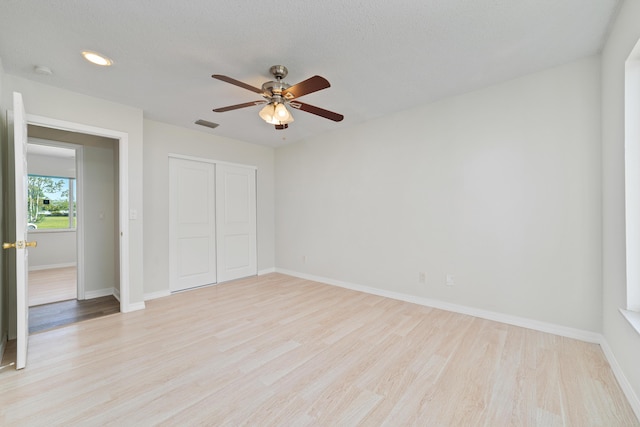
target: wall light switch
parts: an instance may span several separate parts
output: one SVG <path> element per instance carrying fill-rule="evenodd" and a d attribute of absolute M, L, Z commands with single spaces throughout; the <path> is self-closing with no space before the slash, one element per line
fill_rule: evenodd
<path fill-rule="evenodd" d="M 449 274 L 446 274 L 446 285 L 449 286 L 454 286 L 455 282 L 454 280 L 454 276 L 455 275 L 447 273 Z"/>

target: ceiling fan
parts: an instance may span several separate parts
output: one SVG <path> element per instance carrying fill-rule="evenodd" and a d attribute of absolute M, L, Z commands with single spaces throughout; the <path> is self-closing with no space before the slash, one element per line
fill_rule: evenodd
<path fill-rule="evenodd" d="M 213 109 L 214 112 L 224 112 L 253 106 L 266 104 L 259 113 L 260 117 L 268 123 L 275 125 L 275 129 L 282 130 L 288 128 L 288 124 L 294 121 L 293 117 L 287 109 L 286 106 L 313 114 L 338 122 L 343 120 L 344 116 L 340 114 L 314 106 L 296 101 L 300 97 L 330 87 L 330 83 L 324 78 L 317 75 L 292 86 L 281 80 L 289 74 L 287 68 L 282 65 L 273 65 L 269 70 L 276 80 L 265 82 L 260 89 L 224 75 L 214 74 L 213 78 L 229 83 L 262 95 L 264 99 L 220 108 Z"/>

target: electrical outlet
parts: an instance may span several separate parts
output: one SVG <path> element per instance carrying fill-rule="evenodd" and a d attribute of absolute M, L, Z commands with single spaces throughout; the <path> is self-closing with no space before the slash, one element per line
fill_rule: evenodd
<path fill-rule="evenodd" d="M 419 275 L 418 279 L 419 283 L 427 284 L 426 283 L 426 272 L 420 272 Z"/>
<path fill-rule="evenodd" d="M 446 285 L 449 286 L 453 286 L 455 285 L 454 276 L 453 274 L 447 273 L 446 276 Z"/>

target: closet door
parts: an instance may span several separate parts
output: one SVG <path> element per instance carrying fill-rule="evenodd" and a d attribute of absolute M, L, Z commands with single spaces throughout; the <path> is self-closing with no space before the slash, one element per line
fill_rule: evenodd
<path fill-rule="evenodd" d="M 218 283 L 257 274 L 256 221 L 256 170 L 252 168 L 225 164 L 216 164 L 216 221 L 217 259 Z"/>
<path fill-rule="evenodd" d="M 215 185 L 215 164 L 175 158 L 169 158 L 170 194 L 169 230 L 170 258 L 169 272 L 170 276 L 170 291 L 176 291 L 216 283 L 217 279 L 216 264 Z"/>

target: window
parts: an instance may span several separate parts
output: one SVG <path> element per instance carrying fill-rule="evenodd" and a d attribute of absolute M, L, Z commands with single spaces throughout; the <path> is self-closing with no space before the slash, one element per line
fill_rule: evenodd
<path fill-rule="evenodd" d="M 76 209 L 75 178 L 45 176 L 37 175 L 28 175 L 28 182 L 27 219 L 29 229 L 34 230 L 47 230 L 76 229 Z"/>
<path fill-rule="evenodd" d="M 625 191 L 626 259 L 627 275 L 626 310 L 621 308 L 621 312 L 634 328 L 640 333 L 640 196 L 640 122 L 638 118 L 640 114 L 640 42 L 639 40 L 625 63 Z"/>

